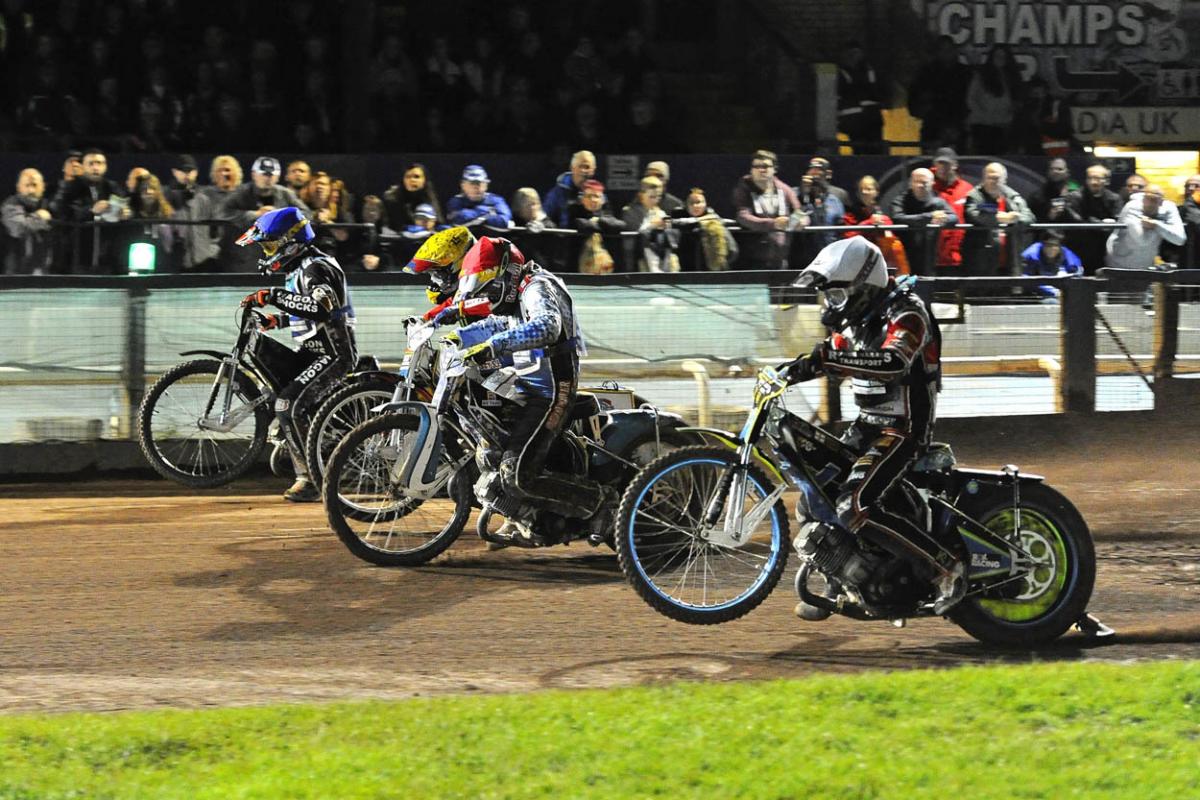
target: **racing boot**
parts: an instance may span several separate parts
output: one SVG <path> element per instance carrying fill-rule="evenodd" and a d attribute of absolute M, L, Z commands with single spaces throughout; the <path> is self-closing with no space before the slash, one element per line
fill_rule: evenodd
<path fill-rule="evenodd" d="M 320 498 L 320 489 L 310 479 L 304 459 L 298 456 L 289 442 L 288 451 L 295 471 L 296 479 L 292 486 L 283 494 L 284 499 L 293 502 L 317 502 Z"/>

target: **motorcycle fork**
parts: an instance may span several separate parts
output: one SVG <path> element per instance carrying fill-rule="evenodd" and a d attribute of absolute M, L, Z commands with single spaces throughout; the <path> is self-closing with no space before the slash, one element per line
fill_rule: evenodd
<path fill-rule="evenodd" d="M 724 532 L 727 536 L 737 534 L 744 510 L 746 483 L 752 450 L 748 444 L 742 444 L 738 449 L 738 463 L 727 466 L 714 494 L 707 506 L 703 521 L 705 527 L 710 528 L 715 526 L 726 506 L 726 502 L 730 503 L 729 511 L 725 518 Z"/>

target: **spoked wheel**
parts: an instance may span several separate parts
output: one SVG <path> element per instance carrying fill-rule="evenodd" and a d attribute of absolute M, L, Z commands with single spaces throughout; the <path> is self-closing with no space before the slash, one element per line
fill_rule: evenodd
<path fill-rule="evenodd" d="M 310 477 L 318 486 L 322 482 L 328 460 L 336 446 L 348 432 L 371 416 L 371 409 L 392 399 L 394 385 L 382 379 L 374 378 L 361 382 L 356 382 L 340 387 L 329 395 L 319 406 L 309 426 L 305 444 L 305 455 Z"/>
<path fill-rule="evenodd" d="M 1093 543 L 1087 525 L 1072 504 L 1058 492 L 1043 484 L 1021 486 L 1020 526 L 1016 525 L 1012 501 L 975 509 L 962 508 L 992 531 L 1015 542 L 1031 559 L 1013 580 L 986 591 L 973 591 L 950 612 L 951 619 L 978 640 L 991 644 L 1014 647 L 1031 647 L 1047 643 L 1061 636 L 1085 611 L 1092 592 L 1095 576 L 1095 556 Z"/>
<path fill-rule="evenodd" d="M 415 415 L 391 413 L 375 417 L 351 430 L 334 450 L 328 462 L 323 497 L 329 523 L 339 538 L 354 555 L 373 564 L 388 566 L 413 566 L 428 562 L 449 547 L 461 532 L 471 511 L 471 487 L 469 477 L 452 475 L 446 490 L 430 500 L 406 496 L 395 484 L 390 474 L 418 429 L 418 419 Z M 453 470 L 453 463 L 445 449 L 438 473 Z"/>
<path fill-rule="evenodd" d="M 259 388 L 242 372 L 235 370 L 218 383 L 222 362 L 209 359 L 200 359 L 177 365 L 162 376 L 148 391 L 139 410 L 138 429 L 140 446 L 151 466 L 162 476 L 193 488 L 210 488 L 224 484 L 242 475 L 257 459 L 265 444 L 272 413 Z M 224 414 L 224 405 L 232 379 L 232 396 L 228 414 Z"/>
<path fill-rule="evenodd" d="M 749 469 L 741 521 L 748 529 L 735 539 L 723 532 L 729 511 L 728 471 L 737 465 L 736 453 L 722 447 L 692 446 L 673 451 L 651 462 L 634 479 L 623 496 L 617 522 L 617 552 L 621 568 L 630 584 L 649 605 L 672 619 L 693 624 L 713 624 L 736 619 L 758 606 L 773 590 L 785 568 L 789 547 L 788 517 L 781 501 L 765 505 L 774 485 L 765 472 L 754 464 Z M 714 526 L 704 525 L 705 512 L 719 495 L 723 506 Z"/>

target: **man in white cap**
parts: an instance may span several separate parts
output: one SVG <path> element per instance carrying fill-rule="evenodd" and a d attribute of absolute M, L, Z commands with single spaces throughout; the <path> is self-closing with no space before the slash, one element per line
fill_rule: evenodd
<path fill-rule="evenodd" d="M 447 222 L 453 225 L 484 225 L 495 228 L 507 229 L 514 225 L 511 209 L 502 196 L 488 191 L 490 181 L 487 172 L 481 165 L 471 164 L 464 169 L 460 183 L 461 193 L 451 198 L 446 204 Z"/>
<path fill-rule="evenodd" d="M 657 177 L 663 183 L 663 193 L 660 199 L 659 205 L 669 216 L 674 218 L 683 216 L 685 204 L 681 199 L 670 193 L 667 187 L 670 175 L 670 170 L 667 162 L 659 160 L 648 162 L 643 177 Z"/>

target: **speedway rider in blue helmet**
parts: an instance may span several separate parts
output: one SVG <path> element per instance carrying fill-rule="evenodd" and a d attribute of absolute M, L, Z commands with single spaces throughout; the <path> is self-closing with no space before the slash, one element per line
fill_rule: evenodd
<path fill-rule="evenodd" d="M 318 500 L 319 488 L 309 479 L 303 449 L 304 438 L 296 423 L 296 416 L 307 413 L 326 388 L 349 372 L 357 360 L 354 332 L 355 317 L 344 272 L 335 259 L 321 251 L 314 244 L 315 235 L 308 219 L 296 207 L 286 207 L 263 214 L 236 242 L 240 247 L 258 243 L 265 255 L 258 261 L 259 271 L 268 276 L 286 272 L 285 287 L 256 290 L 244 298 L 241 305 L 255 307 L 274 306 L 283 312 L 266 316 L 262 330 L 291 327 L 294 340 L 300 344 L 299 354 L 307 364 L 294 380 L 281 390 L 276 400 L 275 413 L 297 475 L 296 481 L 284 494 L 285 499 L 296 502 L 308 502 Z"/>

